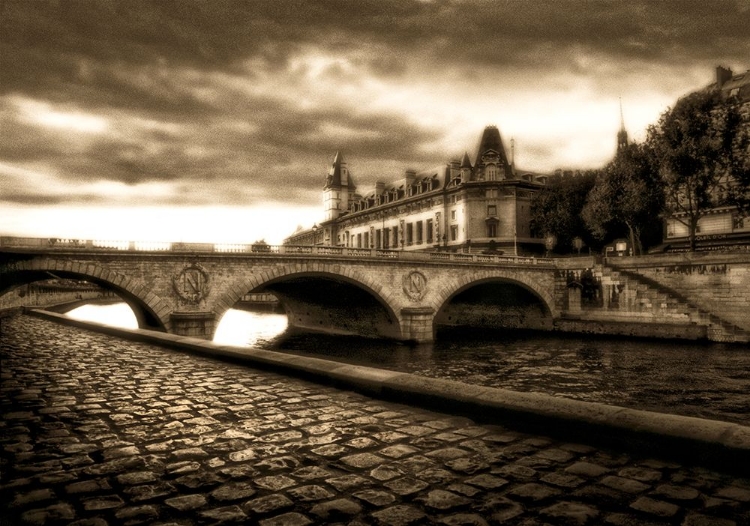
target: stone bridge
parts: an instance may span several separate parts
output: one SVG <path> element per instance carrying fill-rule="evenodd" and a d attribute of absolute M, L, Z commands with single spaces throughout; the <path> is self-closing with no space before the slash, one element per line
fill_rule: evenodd
<path fill-rule="evenodd" d="M 331 247 L 307 247 L 252 245 L 224 245 L 181 243 L 144 244 L 0 237 L 0 295 L 29 282 L 57 278 L 86 280 L 113 291 L 132 307 L 140 326 L 182 335 L 212 338 L 220 318 L 248 292 L 270 292 L 280 299 L 291 326 L 308 330 L 388 338 L 417 342 L 432 341 L 438 326 L 500 327 L 748 342 L 748 322 L 742 323 L 742 318 L 717 316 L 713 304 L 701 309 L 679 292 L 633 271 L 602 264 L 591 257 L 559 259 L 439 252 L 412 252 Z M 733 272 L 737 307 L 745 316 L 750 281 L 750 258 L 745 257 L 723 265 L 711 264 L 709 270 L 722 269 L 724 279 Z M 651 265 L 675 272 L 674 259 Z M 738 289 L 737 275 L 744 277 Z"/>
<path fill-rule="evenodd" d="M 446 308 L 457 295 L 478 285 L 492 283 L 505 286 L 504 293 L 511 298 L 518 297 L 521 307 L 538 318 L 531 323 L 542 326 L 561 314 L 555 299 L 555 265 L 548 259 L 506 257 L 491 255 L 410 252 L 329 247 L 306 247 L 185 244 L 139 248 L 130 244 L 120 246 L 90 242 L 68 242 L 4 237 L 0 243 L 0 294 L 29 282 L 54 278 L 85 280 L 114 291 L 133 308 L 140 326 L 179 334 L 210 338 L 223 314 L 249 292 L 271 292 L 281 300 L 292 326 L 329 332 L 383 337 L 411 341 L 433 340 L 435 316 Z"/>

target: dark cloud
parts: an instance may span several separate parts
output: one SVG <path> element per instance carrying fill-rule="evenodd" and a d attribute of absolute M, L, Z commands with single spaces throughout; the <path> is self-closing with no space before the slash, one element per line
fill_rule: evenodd
<path fill-rule="evenodd" d="M 313 72 L 318 82 L 355 85 L 363 73 L 381 81 L 428 82 L 435 79 L 478 84 L 489 79 L 530 84 L 547 82 L 559 74 L 585 75 L 594 66 L 624 72 L 645 68 L 655 72 L 662 66 L 713 66 L 719 56 L 731 66 L 745 66 L 750 52 L 750 11 L 737 1 L 624 2 L 618 1 L 484 1 L 324 0 L 314 1 L 252 0 L 0 0 L 0 124 L 5 138 L 0 143 L 0 161 L 21 167 L 48 168 L 60 179 L 78 183 L 107 180 L 132 186 L 146 182 L 185 183 L 174 199 L 199 200 L 198 182 L 215 185 L 207 196 L 239 203 L 272 196 L 280 181 L 294 180 L 295 193 L 286 197 L 302 202 L 318 190 L 332 153 L 340 149 L 355 156 L 352 168 L 361 185 L 399 176 L 383 172 L 399 166 L 424 167 L 443 162 L 457 152 L 442 152 L 434 146 L 446 131 L 436 125 L 416 124 L 414 119 L 390 109 L 360 108 L 355 96 L 329 100 L 312 91 L 308 105 L 287 94 Z M 92 113 L 107 119 L 107 130 L 91 134 L 42 126 L 27 119 L 18 108 L 18 100 L 42 101 L 61 111 Z M 348 60 L 323 64 L 318 72 L 294 60 L 309 50 Z M 16 189 L 3 197 L 21 203 L 30 195 L 42 205 L 55 197 Z M 276 90 L 261 89 L 275 73 L 281 83 Z M 538 145 L 532 154 L 549 155 L 551 148 Z M 616 82 L 614 73 L 600 82 Z M 566 89 L 563 83 L 548 89 Z"/>
<path fill-rule="evenodd" d="M 737 0 L 661 2 L 637 2 L 572 0 L 472 2 L 456 1 L 417 2 L 372 0 L 353 2 L 346 0 L 306 2 L 291 1 L 197 0 L 154 1 L 82 0 L 4 0 L 2 45 L 16 53 L 6 57 L 10 64 L 31 67 L 29 74 L 39 74 L 43 67 L 53 66 L 49 76 L 65 81 L 75 74 L 77 61 L 84 57 L 100 63 L 191 65 L 200 69 L 235 70 L 249 57 L 262 57 L 269 64 L 284 67 L 301 46 L 310 45 L 340 53 L 356 50 L 390 50 L 391 67 L 381 53 L 371 56 L 373 71 L 397 72 L 407 57 L 430 55 L 442 64 L 447 61 L 470 69 L 478 64 L 498 65 L 523 64 L 531 60 L 552 66 L 572 45 L 619 58 L 626 56 L 646 59 L 693 60 L 733 54 L 738 61 L 746 58 L 750 49 L 747 36 L 750 12 Z M 4 82 L 18 87 L 22 75 L 18 70 Z"/>

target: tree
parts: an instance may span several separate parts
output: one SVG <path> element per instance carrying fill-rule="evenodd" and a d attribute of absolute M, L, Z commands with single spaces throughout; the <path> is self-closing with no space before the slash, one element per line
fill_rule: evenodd
<path fill-rule="evenodd" d="M 593 186 L 598 172 L 589 171 L 578 174 L 558 174 L 552 177 L 546 186 L 534 195 L 531 204 L 532 231 L 535 235 L 543 237 L 554 235 L 557 239 L 557 246 L 571 248 L 574 237 L 582 237 L 588 246 L 593 242 L 581 217 L 581 211 L 586 201 L 586 197 Z"/>
<path fill-rule="evenodd" d="M 748 189 L 750 185 L 750 124 L 743 115 L 740 101 L 735 97 L 725 98 L 716 90 L 697 92 L 680 99 L 673 108 L 663 113 L 657 124 L 649 128 L 647 141 L 656 158 L 665 196 L 665 214 L 684 224 L 688 230 L 690 249 L 695 250 L 698 221 L 712 208 L 721 205 L 735 205 L 744 211 L 749 203 Z"/>
<path fill-rule="evenodd" d="M 582 216 L 587 226 L 596 238 L 602 240 L 612 239 L 617 232 L 627 231 L 631 246 L 636 254 L 642 253 L 644 232 L 649 235 L 655 229 L 659 235 L 661 228 L 654 228 L 655 221 L 659 216 L 663 207 L 663 194 L 652 154 L 646 145 L 631 144 L 619 150 L 616 156 L 599 174 L 582 211 Z"/>

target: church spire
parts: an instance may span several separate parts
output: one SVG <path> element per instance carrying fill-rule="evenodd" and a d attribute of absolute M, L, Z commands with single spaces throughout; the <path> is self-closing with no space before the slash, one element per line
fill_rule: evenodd
<path fill-rule="evenodd" d="M 623 149 L 627 147 L 628 141 L 628 135 L 626 129 L 625 129 L 623 112 L 621 96 L 620 98 L 620 107 L 621 125 L 620 129 L 617 134 L 617 147 L 618 151 Z"/>

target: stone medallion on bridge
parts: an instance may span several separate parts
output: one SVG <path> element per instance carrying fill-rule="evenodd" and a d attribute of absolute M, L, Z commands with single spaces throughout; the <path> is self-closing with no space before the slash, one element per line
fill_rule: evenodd
<path fill-rule="evenodd" d="M 416 302 L 421 301 L 426 292 L 427 286 L 427 280 L 424 274 L 418 271 L 412 271 L 404 276 L 403 281 L 403 290 L 409 299 Z"/>
<path fill-rule="evenodd" d="M 172 278 L 174 290 L 181 299 L 190 304 L 197 304 L 207 296 L 210 290 L 209 283 L 208 274 L 201 265 L 195 263 L 186 267 L 176 276 Z"/>

